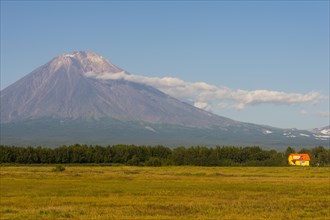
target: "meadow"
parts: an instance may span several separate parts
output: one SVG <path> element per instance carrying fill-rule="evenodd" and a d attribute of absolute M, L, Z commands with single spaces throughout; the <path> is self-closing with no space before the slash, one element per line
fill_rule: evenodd
<path fill-rule="evenodd" d="M 270 219 L 330 219 L 330 167 L 202 167 L 180 166 L 155 167 L 66 165 L 63 172 L 53 172 L 54 165 L 27 165 L 13 166 L 1 166 L 0 191 L 0 219 L 142 219 Z"/>

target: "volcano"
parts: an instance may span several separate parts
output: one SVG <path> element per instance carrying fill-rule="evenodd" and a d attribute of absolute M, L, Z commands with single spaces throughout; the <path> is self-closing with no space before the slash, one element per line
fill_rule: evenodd
<path fill-rule="evenodd" d="M 92 52 L 77 52 L 72 54 L 64 55 L 57 57 L 46 64 L 38 68 L 28 75 L 7 88 L 1 94 L 1 122 L 4 123 L 49 117 L 56 119 L 75 120 L 75 119 L 88 120 L 90 119 L 99 120 L 106 118 L 116 119 L 122 121 L 139 121 L 151 123 L 166 123 L 186 126 L 191 127 L 206 127 L 218 124 L 228 124 L 236 122 L 229 119 L 218 116 L 194 107 L 169 96 L 150 86 L 123 80 L 104 80 L 99 77 L 90 77 L 91 75 L 96 76 L 102 76 L 102 74 L 115 74 L 120 72 L 125 74 L 129 74 L 112 64 L 102 57 Z"/>
<path fill-rule="evenodd" d="M 117 74 L 130 74 L 96 53 L 83 51 L 58 56 L 1 91 L 1 144 L 32 145 L 43 145 L 56 146 L 64 144 L 80 143 L 91 144 L 144 144 L 148 145 L 161 144 L 174 146 L 185 145 L 248 145 L 277 146 L 287 147 L 288 145 L 304 143 L 310 145 L 321 144 L 322 140 L 316 139 L 310 131 L 289 131 L 271 127 L 239 122 L 231 119 L 219 116 L 195 107 L 172 97 L 151 86 L 121 79 L 107 79 L 102 75 Z M 290 138 L 283 134 L 291 133 Z"/>

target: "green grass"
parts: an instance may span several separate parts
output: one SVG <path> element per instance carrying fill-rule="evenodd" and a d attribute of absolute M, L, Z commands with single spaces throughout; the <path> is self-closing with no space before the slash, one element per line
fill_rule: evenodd
<path fill-rule="evenodd" d="M 65 170 L 61 172 L 52 172 L 54 166 L 2 166 L 0 180 L 0 219 L 145 219 L 330 219 L 330 168 L 304 167 L 156 167 L 152 167 L 98 166 L 65 166 Z"/>

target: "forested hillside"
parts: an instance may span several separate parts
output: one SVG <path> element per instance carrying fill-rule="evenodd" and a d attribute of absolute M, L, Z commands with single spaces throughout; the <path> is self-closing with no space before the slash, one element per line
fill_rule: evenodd
<path fill-rule="evenodd" d="M 61 164 L 78 163 L 115 164 L 119 164 L 139 166 L 155 166 L 178 165 L 209 166 L 283 166 L 287 165 L 287 159 L 289 154 L 295 152 L 294 148 L 288 147 L 285 152 L 278 152 L 274 150 L 264 150 L 257 146 L 249 147 L 239 147 L 227 146 L 210 148 L 202 146 L 193 147 L 185 148 L 187 147 L 170 148 L 162 146 L 152 146 L 118 145 L 104 147 L 102 146 L 90 146 L 75 144 L 77 145 L 63 146 L 55 148 L 35 147 L 0 146 L 0 163 L 37 164 Z M 311 166 L 329 166 L 330 162 L 330 150 L 324 147 L 320 146 L 312 149 L 302 149 L 297 153 L 307 153 L 311 155 Z"/>

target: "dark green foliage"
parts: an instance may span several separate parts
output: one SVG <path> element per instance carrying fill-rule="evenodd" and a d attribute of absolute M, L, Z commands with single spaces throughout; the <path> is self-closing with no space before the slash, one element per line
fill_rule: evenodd
<path fill-rule="evenodd" d="M 313 166 L 325 166 L 330 164 L 330 150 L 323 147 L 324 146 L 321 146 L 311 149 L 311 162 Z"/>
<path fill-rule="evenodd" d="M 127 161 L 127 165 L 133 166 L 137 166 L 140 165 L 140 160 L 135 154 L 132 158 Z"/>
<path fill-rule="evenodd" d="M 75 145 L 56 147 L 58 148 L 32 147 L 0 146 L 0 163 L 38 164 L 51 164 L 55 163 L 59 164 L 76 163 L 82 164 L 85 163 L 109 164 L 113 163 L 118 164 L 124 164 L 132 166 L 156 166 L 179 165 L 210 166 L 287 166 L 287 158 L 289 154 L 295 152 L 294 148 L 290 147 L 284 152 L 278 152 L 275 150 L 264 150 L 258 146 L 248 147 L 237 147 L 229 146 L 210 148 L 202 146 L 190 147 L 178 147 L 174 149 L 158 145 L 154 147 L 148 146 L 122 145 L 118 145 L 103 147 L 98 145 L 94 146 L 75 144 Z M 330 162 L 330 150 L 324 147 L 320 146 L 312 149 L 301 149 L 298 153 L 306 153 L 310 154 L 312 166 L 329 166 Z"/>
<path fill-rule="evenodd" d="M 288 158 L 288 156 L 292 153 L 296 153 L 294 148 L 290 147 L 288 147 L 285 152 L 285 157 Z"/>
<path fill-rule="evenodd" d="M 157 167 L 162 165 L 161 161 L 160 159 L 155 157 L 152 157 L 147 160 L 149 161 L 146 161 L 145 165 L 148 166 L 152 166 Z"/>

